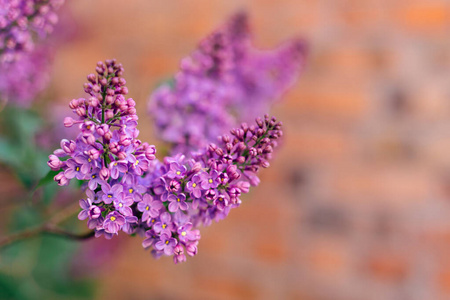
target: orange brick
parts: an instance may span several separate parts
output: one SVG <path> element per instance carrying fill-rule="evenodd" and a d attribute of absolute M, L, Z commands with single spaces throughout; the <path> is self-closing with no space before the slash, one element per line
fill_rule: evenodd
<path fill-rule="evenodd" d="M 434 3 L 422 1 L 424 2 L 414 3 L 406 2 L 407 4 L 399 8 L 394 17 L 399 20 L 399 23 L 403 25 L 405 29 L 409 30 L 414 33 L 416 31 L 422 31 L 438 33 L 445 33 L 450 22 L 450 6 L 445 0 L 441 3 L 437 2 Z"/>
<path fill-rule="evenodd" d="M 403 280 L 408 276 L 409 272 L 409 263 L 403 255 L 399 255 L 386 253 L 378 253 L 368 259 L 367 263 L 366 268 L 370 275 L 378 279 L 385 281 L 390 281 L 399 282 Z"/>

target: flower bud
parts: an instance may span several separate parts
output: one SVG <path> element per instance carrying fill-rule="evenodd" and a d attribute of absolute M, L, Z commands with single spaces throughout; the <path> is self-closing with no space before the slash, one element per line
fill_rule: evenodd
<path fill-rule="evenodd" d="M 257 118 L 255 119 L 257 120 L 255 120 L 258 126 L 261 128 L 265 125 L 264 124 L 263 120 L 259 117 Z"/>
<path fill-rule="evenodd" d="M 52 153 L 49 157 L 49 161 L 47 163 L 50 168 L 54 171 L 56 171 L 60 169 L 63 165 L 63 164 L 57 156 L 53 154 Z"/>
<path fill-rule="evenodd" d="M 113 118 L 114 117 L 114 113 L 113 110 L 109 109 L 105 111 L 105 118 L 108 120 Z"/>
<path fill-rule="evenodd" d="M 236 185 L 240 190 L 243 193 L 247 193 L 249 192 L 250 184 L 249 182 L 245 181 L 239 181 Z"/>
<path fill-rule="evenodd" d="M 93 107 L 97 107 L 100 104 L 97 98 L 95 97 L 90 97 L 88 101 L 89 106 Z"/>
<path fill-rule="evenodd" d="M 92 87 L 92 91 L 96 92 L 94 93 L 99 93 L 101 90 L 100 86 L 96 84 L 95 83 Z"/>
<path fill-rule="evenodd" d="M 130 107 L 130 109 L 129 107 L 127 113 L 131 115 L 137 114 L 136 113 L 136 109 L 134 107 Z"/>
<path fill-rule="evenodd" d="M 125 152 L 121 151 L 118 153 L 117 154 L 117 155 L 119 159 L 120 160 L 124 160 L 127 156 Z"/>
<path fill-rule="evenodd" d="M 110 104 L 114 103 L 114 97 L 110 95 L 107 95 L 105 98 L 106 103 L 109 105 L 112 105 Z"/>
<path fill-rule="evenodd" d="M 106 181 L 110 176 L 110 170 L 106 167 L 104 167 L 100 170 L 99 175 L 99 176 L 101 179 Z"/>
<path fill-rule="evenodd" d="M 96 83 L 96 75 L 91 73 L 91 74 L 88 75 L 87 78 L 88 81 L 94 84 Z"/>
<path fill-rule="evenodd" d="M 109 141 L 112 137 L 112 133 L 113 132 L 109 131 L 105 133 L 104 136 L 105 140 Z"/>
<path fill-rule="evenodd" d="M 100 85 L 104 87 L 107 85 L 107 79 L 105 78 L 101 78 L 100 81 Z"/>
<path fill-rule="evenodd" d="M 92 146 L 95 145 L 96 141 L 96 139 L 94 135 L 93 134 L 89 134 L 86 136 L 84 136 L 85 140 L 86 140 L 87 144 L 92 145 Z"/>
<path fill-rule="evenodd" d="M 100 156 L 100 151 L 99 151 L 96 149 L 90 149 L 88 152 L 89 158 L 92 160 L 97 160 Z"/>
<path fill-rule="evenodd" d="M 186 247 L 186 251 L 189 256 L 193 256 L 197 254 L 197 246 L 194 244 L 188 244 Z"/>
<path fill-rule="evenodd" d="M 217 148 L 215 151 L 215 152 L 219 157 L 223 156 L 223 150 L 221 148 Z"/>
<path fill-rule="evenodd" d="M 61 172 L 57 174 L 54 178 L 54 179 L 57 183 L 60 186 L 64 186 L 69 184 L 70 180 L 65 177 L 64 172 Z"/>
<path fill-rule="evenodd" d="M 88 212 L 90 220 L 91 219 L 96 219 L 100 217 L 101 215 L 102 210 L 98 206 L 92 205 Z"/>
<path fill-rule="evenodd" d="M 131 107 L 135 107 L 136 103 L 132 98 L 128 98 L 130 99 L 127 99 L 127 105 Z"/>
<path fill-rule="evenodd" d="M 63 139 L 60 145 L 61 147 L 64 151 L 65 152 L 70 155 L 73 154 L 76 148 L 76 145 L 74 141 L 70 141 L 65 139 Z"/>
<path fill-rule="evenodd" d="M 85 117 L 86 115 L 86 111 L 84 107 L 77 107 L 76 110 L 77 115 L 81 117 Z"/>
<path fill-rule="evenodd" d="M 236 161 L 237 161 L 238 164 L 244 164 L 246 160 L 247 159 L 243 156 L 239 156 Z"/>
<path fill-rule="evenodd" d="M 148 146 L 145 150 L 145 155 L 148 160 L 154 160 L 155 158 L 156 149 L 154 145 L 150 145 L 152 146 Z"/>
<path fill-rule="evenodd" d="M 74 120 L 70 117 L 65 117 L 64 120 L 64 125 L 65 127 L 69 127 L 73 126 L 74 122 Z"/>
<path fill-rule="evenodd" d="M 76 109 L 78 107 L 79 103 L 78 99 L 74 99 L 70 101 L 69 106 L 71 109 Z"/>

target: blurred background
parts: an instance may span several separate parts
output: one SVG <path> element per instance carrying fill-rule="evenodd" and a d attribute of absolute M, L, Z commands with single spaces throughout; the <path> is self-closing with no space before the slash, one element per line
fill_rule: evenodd
<path fill-rule="evenodd" d="M 138 104 L 140 139 L 158 146 L 147 110 L 147 99 L 154 87 L 177 72 L 179 61 L 196 47 L 199 40 L 219 26 L 234 12 L 245 8 L 248 12 L 256 46 L 269 49 L 289 38 L 303 36 L 310 45 L 306 68 L 298 82 L 272 111 L 285 125 L 285 139 L 270 168 L 261 171 L 261 184 L 243 197 L 243 205 L 230 213 L 227 219 L 203 229 L 198 255 L 182 264 L 174 265 L 171 258 L 155 260 L 141 247 L 141 239 L 122 235 L 110 241 L 60 242 L 50 237 L 30 241 L 29 252 L 13 260 L 18 250 L 13 247 L 1 255 L 2 270 L 0 289 L 20 288 L 22 292 L 10 292 L 9 297 L 29 299 L 313 299 L 321 300 L 386 299 L 450 299 L 450 38 L 450 3 L 446 0 L 344 0 L 214 1 L 202 0 L 180 1 L 155 1 L 80 0 L 67 2 L 60 12 L 59 34 L 66 40 L 54 47 L 55 57 L 49 90 L 44 91 L 41 110 L 48 116 L 71 115 L 67 101 L 83 96 L 82 85 L 99 60 L 115 58 L 124 65 L 129 94 Z M 1 166 L 0 194 L 23 200 L 23 188 L 11 175 L 7 166 Z M 0 212 L 1 233 L 16 220 L 11 213 L 21 201 L 3 202 Z M 58 190 L 57 208 L 76 202 L 82 195 L 77 191 Z M 66 280 L 56 288 L 38 280 L 57 273 Z M 49 249 L 56 249 L 61 257 L 51 265 L 44 264 Z M 68 133 L 63 129 L 48 143 L 54 148 Z M 73 220 L 71 227 L 80 232 L 86 229 L 85 223 Z"/>

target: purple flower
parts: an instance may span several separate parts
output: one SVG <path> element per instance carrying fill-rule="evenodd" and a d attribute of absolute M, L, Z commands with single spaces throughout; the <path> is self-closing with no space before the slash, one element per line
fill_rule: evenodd
<path fill-rule="evenodd" d="M 218 179 L 221 185 L 224 185 L 228 183 L 229 179 L 228 175 L 226 174 L 228 173 L 223 173 L 222 171 L 219 175 L 219 178 Z"/>
<path fill-rule="evenodd" d="M 114 235 L 115 234 L 106 231 L 105 229 L 101 228 L 96 228 L 95 231 L 95 237 L 97 238 L 103 235 L 108 240 L 110 240 Z"/>
<path fill-rule="evenodd" d="M 108 183 L 106 183 L 102 185 L 102 190 L 103 194 L 102 199 L 105 204 L 109 204 L 113 201 L 118 201 L 122 196 L 123 186 L 120 184 L 116 184 L 111 187 Z"/>
<path fill-rule="evenodd" d="M 122 119 L 120 125 L 121 123 L 121 129 L 120 127 L 121 132 L 131 137 L 132 136 L 133 136 L 137 126 L 137 124 L 136 120 L 135 120 L 127 118 L 126 119 Z"/>
<path fill-rule="evenodd" d="M 166 187 L 166 180 L 162 177 L 160 177 L 156 176 L 151 183 L 151 184 L 153 187 L 153 192 L 157 195 L 159 195 L 162 201 L 167 201 L 168 191 Z"/>
<path fill-rule="evenodd" d="M 174 212 L 178 211 L 178 209 L 185 211 L 187 210 L 189 206 L 188 205 L 186 202 L 186 196 L 182 193 L 175 195 L 172 194 L 168 196 L 168 201 L 170 202 L 168 207 L 170 212 Z"/>
<path fill-rule="evenodd" d="M 155 200 L 154 200 L 152 196 L 148 194 L 145 194 L 142 201 L 138 203 L 137 207 L 139 211 L 143 212 L 142 217 L 142 221 L 145 222 L 149 220 L 151 218 L 155 218 L 159 215 L 159 211 L 164 207 L 161 201 Z"/>
<path fill-rule="evenodd" d="M 102 216 L 97 217 L 99 218 L 93 218 L 89 219 L 89 220 L 87 224 L 89 229 L 98 229 L 103 227 L 104 219 Z"/>
<path fill-rule="evenodd" d="M 135 216 L 125 216 L 125 223 L 122 228 L 122 232 L 123 231 L 128 234 L 132 234 L 135 232 L 135 228 L 132 226 L 138 222 L 138 218 Z"/>
<path fill-rule="evenodd" d="M 141 176 L 148 168 L 148 161 L 145 155 L 138 155 L 134 160 L 134 162 L 132 162 L 131 167 L 134 171 L 136 175 Z"/>
<path fill-rule="evenodd" d="M 93 160 L 89 157 L 84 156 L 86 155 L 78 155 L 74 157 L 75 162 L 79 164 L 81 167 L 81 172 L 85 174 L 87 174 L 91 172 L 91 169 L 95 169 L 97 166 L 97 161 L 95 160 Z"/>
<path fill-rule="evenodd" d="M 131 208 L 130 207 L 134 202 L 132 198 L 128 197 L 119 197 L 114 199 L 114 205 L 115 209 L 125 216 L 132 216 L 133 213 Z"/>
<path fill-rule="evenodd" d="M 89 198 L 85 200 L 83 199 L 79 200 L 80 208 L 81 206 L 82 210 L 78 215 L 78 219 L 80 220 L 84 220 L 89 217 L 89 219 L 96 219 L 100 217 L 101 215 L 101 210 L 98 206 L 92 205 L 92 203 L 90 199 Z"/>
<path fill-rule="evenodd" d="M 226 196 L 222 194 L 219 194 L 215 200 L 213 201 L 214 205 L 220 210 L 223 210 L 224 208 L 224 207 L 228 206 L 229 201 L 228 200 Z"/>
<path fill-rule="evenodd" d="M 116 179 L 120 176 L 120 173 L 126 173 L 128 170 L 127 162 L 123 161 L 114 161 L 110 163 L 109 167 L 111 171 L 111 178 Z"/>
<path fill-rule="evenodd" d="M 106 216 L 106 217 L 104 221 L 103 226 L 106 232 L 114 234 L 117 234 L 118 232 L 122 227 L 125 223 L 125 217 L 119 213 L 115 211 L 110 213 Z"/>
<path fill-rule="evenodd" d="M 84 179 L 84 178 L 86 174 L 81 171 L 81 166 L 74 161 L 76 160 L 70 159 L 66 161 L 66 164 L 67 168 L 64 173 L 64 174 L 66 178 L 71 179 L 75 177 L 80 180 Z"/>
<path fill-rule="evenodd" d="M 186 185 L 186 190 L 190 192 L 191 196 L 195 197 L 196 198 L 200 198 L 202 194 L 201 183 L 201 179 L 199 175 L 197 174 L 192 177 L 192 179 Z"/>
<path fill-rule="evenodd" d="M 186 168 L 186 167 L 176 162 L 172 162 L 171 164 L 170 162 L 169 170 L 166 175 L 168 178 L 175 179 L 173 178 L 179 179 L 183 177 L 184 177 L 185 174 L 187 169 Z"/>
<path fill-rule="evenodd" d="M 123 191 L 124 197 L 130 197 L 132 198 L 134 202 L 138 202 L 142 200 L 142 198 L 141 194 L 146 192 L 147 188 L 141 185 L 137 184 L 136 185 L 130 186 L 126 186 Z"/>
<path fill-rule="evenodd" d="M 179 182 L 176 180 L 171 180 L 169 183 L 167 188 L 168 192 L 173 193 L 178 192 L 181 186 L 180 182 Z"/>
<path fill-rule="evenodd" d="M 143 247 L 146 249 L 150 247 L 156 243 L 158 240 L 159 242 L 158 236 L 154 230 L 152 229 L 151 229 L 145 232 L 146 239 L 142 242 Z"/>
<path fill-rule="evenodd" d="M 136 182 L 136 175 L 138 174 L 134 174 L 130 172 L 130 169 L 128 169 L 128 170 L 124 172 L 122 179 L 122 183 L 123 183 L 127 185 L 134 185 Z"/>
<path fill-rule="evenodd" d="M 99 170 L 98 170 L 94 172 L 89 176 L 90 178 L 88 185 L 89 189 L 91 190 L 95 190 L 99 184 L 105 184 L 105 183 L 99 176 Z"/>
<path fill-rule="evenodd" d="M 160 217 L 160 221 L 156 222 L 153 227 L 153 228 L 157 233 L 171 235 L 171 233 L 173 229 L 172 218 L 170 214 L 166 212 L 163 212 Z"/>
<path fill-rule="evenodd" d="M 155 248 L 160 251 L 164 251 L 164 254 L 168 255 L 172 255 L 174 252 L 174 248 L 177 244 L 177 242 L 175 238 L 169 237 L 166 233 L 162 233 L 160 237 L 160 241 L 159 241 L 155 244 Z"/>
<path fill-rule="evenodd" d="M 218 180 L 219 173 L 215 170 L 211 170 L 211 172 L 210 173 L 204 172 L 200 173 L 201 185 L 201 186 L 203 189 L 207 189 L 216 188 L 219 184 L 219 178 Z"/>
<path fill-rule="evenodd" d="M 101 198 L 103 193 L 100 191 L 97 193 L 92 190 L 88 189 L 87 191 L 86 189 L 86 195 L 87 195 L 89 200 L 93 203 L 97 203 L 96 204 L 102 201 Z"/>
<path fill-rule="evenodd" d="M 179 227 L 177 231 L 178 232 L 180 241 L 187 243 L 189 241 L 194 241 L 199 239 L 198 235 L 195 231 L 191 231 L 192 227 L 193 227 L 192 223 L 187 223 L 184 225 Z"/>
<path fill-rule="evenodd" d="M 187 223 L 190 222 L 190 216 L 187 214 L 186 214 L 180 210 L 176 211 L 173 216 L 173 221 L 175 226 L 178 227 L 182 226 Z"/>

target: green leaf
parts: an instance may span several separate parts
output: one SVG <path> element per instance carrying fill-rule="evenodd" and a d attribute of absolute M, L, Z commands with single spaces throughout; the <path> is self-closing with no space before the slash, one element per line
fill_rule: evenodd
<path fill-rule="evenodd" d="M 56 171 L 50 170 L 44 177 L 39 180 L 36 186 L 32 192 L 33 193 L 38 189 L 52 182 L 54 182 L 54 178 L 59 172 L 60 171 Z"/>
<path fill-rule="evenodd" d="M 13 167 L 17 167 L 21 164 L 20 155 L 20 149 L 18 149 L 16 145 L 11 144 L 8 140 L 3 137 L 0 136 L 0 161 L 7 165 L 9 165 Z"/>

